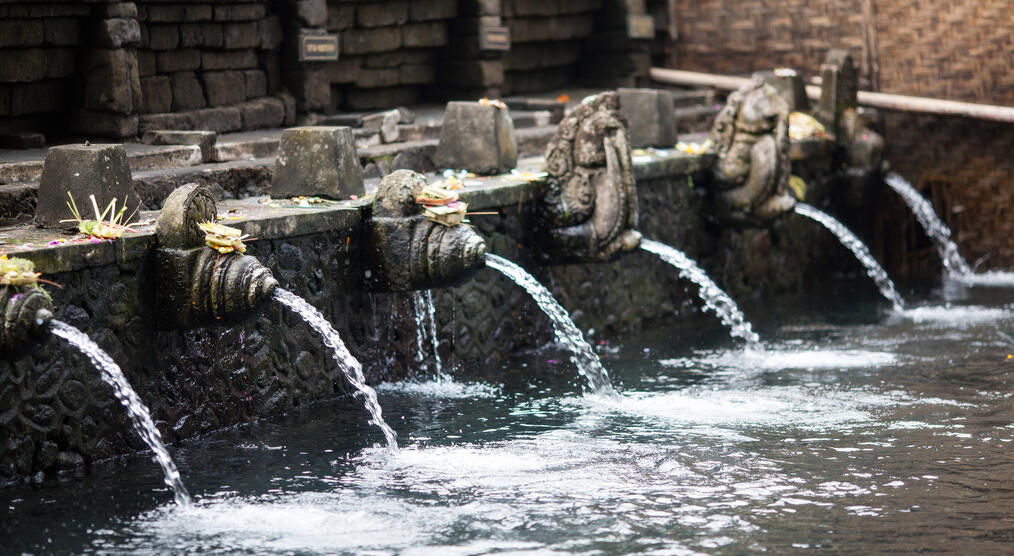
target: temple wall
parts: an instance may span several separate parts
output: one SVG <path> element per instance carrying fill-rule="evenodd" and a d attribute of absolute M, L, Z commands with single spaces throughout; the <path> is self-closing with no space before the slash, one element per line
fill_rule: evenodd
<path fill-rule="evenodd" d="M 246 318 L 188 330 L 164 330 L 153 299 L 159 287 L 154 253 L 144 239 L 128 244 L 82 245 L 38 261 L 49 267 L 70 269 L 46 275 L 64 288 L 51 290 L 57 317 L 85 331 L 118 362 L 151 412 L 163 436 L 171 442 L 272 415 L 346 393 L 348 387 L 320 340 L 296 316 L 270 303 Z M 640 230 L 648 237 L 673 244 L 696 258 L 735 299 L 768 307 L 779 299 L 810 291 L 809 284 L 860 271 L 833 238 L 802 217 L 786 217 L 768 230 L 719 228 L 707 214 L 705 165 L 692 161 L 671 171 L 639 171 Z M 264 224 L 277 232 L 249 245 L 249 252 L 268 266 L 280 283 L 322 311 L 363 364 L 370 382 L 430 376 L 434 358 L 427 344 L 423 363 L 418 364 L 412 294 L 364 292 L 364 227 L 357 211 L 339 211 L 334 217 L 310 212 L 284 217 L 286 227 Z M 50 336 L 0 361 L 0 459 L 0 481 L 31 476 L 43 477 L 142 448 L 113 394 L 83 357 Z M 491 251 L 515 261 L 534 273 L 572 314 L 579 327 L 597 340 L 653 323 L 685 323 L 722 330 L 715 316 L 701 312 L 696 288 L 677 278 L 674 269 L 639 251 L 607 264 L 546 265 L 533 249 L 535 185 L 526 184 L 513 190 L 495 189 L 478 205 L 497 214 L 473 216 L 475 228 L 484 236 Z M 544 346 L 553 339 L 549 322 L 520 288 L 487 268 L 461 286 L 435 290 L 441 357 L 451 375 L 473 365 L 500 365 L 521 352 Z"/>

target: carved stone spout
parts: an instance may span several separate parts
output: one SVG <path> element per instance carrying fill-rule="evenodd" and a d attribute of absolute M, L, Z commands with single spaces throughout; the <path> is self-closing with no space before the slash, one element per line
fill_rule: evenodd
<path fill-rule="evenodd" d="M 369 221 L 366 287 L 374 291 L 408 291 L 455 285 L 464 282 L 485 265 L 486 245 L 482 237 L 467 225 L 446 225 L 430 220 L 423 215 L 423 207 L 415 202 L 428 183 L 424 175 L 408 170 L 398 170 L 386 176 L 378 187 L 372 207 L 372 214 Z"/>
<path fill-rule="evenodd" d="M 200 226 L 203 222 L 216 222 L 217 212 L 214 201 L 206 189 L 196 184 L 188 184 L 174 191 L 165 202 L 157 223 L 159 246 L 157 260 L 160 282 L 156 296 L 156 300 L 163 326 L 169 328 L 186 328 L 212 323 L 220 319 L 236 318 L 250 311 L 267 298 L 278 284 L 269 271 L 254 258 L 235 251 L 224 253 L 206 246 L 207 234 Z"/>
<path fill-rule="evenodd" d="M 640 242 L 640 233 L 635 230 L 637 223 L 637 195 L 626 126 L 619 114 L 619 96 L 614 92 L 605 92 L 585 100 L 563 118 L 547 148 L 546 161 L 548 175 L 546 195 L 541 199 L 540 216 L 544 230 L 544 251 L 552 259 L 562 261 L 604 261 L 612 259 L 620 252 L 636 249 Z"/>
<path fill-rule="evenodd" d="M 0 286 L 0 335 L 0 352 L 12 351 L 24 346 L 43 331 L 53 317 L 51 300 L 44 292 L 33 287 Z"/>
<path fill-rule="evenodd" d="M 730 94 L 726 104 L 716 118 L 711 137 L 718 155 L 714 171 L 715 184 L 717 188 L 716 202 L 723 217 L 733 222 L 759 224 L 771 220 L 794 207 L 795 201 L 789 192 L 790 165 L 788 128 L 789 106 L 776 89 L 756 77 L 753 82 Z"/>

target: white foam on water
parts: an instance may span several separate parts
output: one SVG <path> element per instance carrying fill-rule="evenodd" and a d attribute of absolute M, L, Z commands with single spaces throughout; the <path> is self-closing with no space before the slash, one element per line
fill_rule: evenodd
<path fill-rule="evenodd" d="M 874 421 L 871 409 L 893 405 L 899 400 L 896 396 L 857 391 L 792 386 L 751 389 L 696 388 L 673 392 L 653 393 L 629 392 L 616 402 L 591 398 L 575 399 L 575 402 L 600 410 L 617 411 L 628 414 L 660 419 L 674 427 L 704 427 L 704 431 L 715 429 L 732 429 L 739 434 L 753 429 L 790 427 L 805 430 L 847 429 L 856 424 Z"/>
<path fill-rule="evenodd" d="M 897 363 L 899 358 L 896 354 L 880 351 L 852 350 L 805 349 L 803 350 L 776 350 L 760 351 L 754 350 L 718 352 L 691 358 L 676 358 L 659 360 L 660 364 L 667 367 L 684 368 L 694 368 L 702 365 L 714 368 L 743 371 L 760 369 L 765 370 L 790 369 L 839 369 L 880 367 Z"/>
<path fill-rule="evenodd" d="M 249 497 L 230 496 L 201 501 L 189 508 L 163 508 L 140 515 L 131 525 L 132 542 L 122 543 L 122 538 L 96 538 L 95 548 L 130 553 L 154 553 L 172 552 L 172 546 L 186 546 L 191 553 L 242 552 L 305 552 L 330 553 L 408 547 L 425 539 L 433 527 L 445 524 L 444 513 L 434 512 L 388 497 L 363 497 L 358 493 L 315 492 Z"/>
<path fill-rule="evenodd" d="M 1010 271 L 985 271 L 987 272 L 955 276 L 951 277 L 955 280 L 972 286 L 995 287 L 1014 287 L 1014 272 Z"/>
<path fill-rule="evenodd" d="M 448 379 L 434 379 L 423 382 L 405 381 L 394 383 L 382 383 L 376 387 L 377 392 L 399 394 L 421 397 L 443 399 L 492 398 L 498 395 L 500 388 L 483 383 L 463 383 Z"/>
<path fill-rule="evenodd" d="M 1014 316 L 1009 310 L 1002 308 L 975 306 L 928 306 L 905 310 L 901 313 L 903 317 L 916 323 L 939 323 L 970 324 L 1002 320 Z"/>

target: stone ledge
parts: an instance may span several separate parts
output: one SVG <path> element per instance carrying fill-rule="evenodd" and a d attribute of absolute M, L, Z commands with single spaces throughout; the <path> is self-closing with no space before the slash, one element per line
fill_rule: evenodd
<path fill-rule="evenodd" d="M 51 274 L 125 262 L 144 257 L 155 245 L 154 225 L 155 211 L 141 212 L 139 224 L 118 241 L 91 240 L 59 230 L 46 230 L 29 226 L 0 231 L 0 247 L 12 256 L 25 257 L 35 262 L 40 272 Z M 220 201 L 218 208 L 224 224 L 240 228 L 246 233 L 261 239 L 273 239 L 322 232 L 335 232 L 339 235 L 355 236 L 371 200 L 368 196 L 362 199 L 333 202 L 318 207 L 302 208 L 287 200 L 269 200 L 262 197 Z M 544 180 L 538 172 L 543 162 L 539 157 L 521 160 L 518 173 L 465 180 L 458 192 L 471 210 L 510 209 L 531 202 L 543 194 Z M 176 186 L 191 182 L 216 184 L 224 192 L 217 180 L 241 168 L 269 176 L 274 159 L 261 159 L 256 161 L 241 161 L 187 168 L 141 172 L 134 176 L 135 188 L 143 199 L 153 191 L 167 195 Z M 673 151 L 660 151 L 656 154 L 640 155 L 634 161 L 635 176 L 642 180 L 690 174 L 705 170 L 710 164 L 710 155 L 690 155 Z M 440 182 L 441 176 L 429 175 L 431 182 Z M 386 146 L 376 148 L 377 152 L 386 152 Z"/>

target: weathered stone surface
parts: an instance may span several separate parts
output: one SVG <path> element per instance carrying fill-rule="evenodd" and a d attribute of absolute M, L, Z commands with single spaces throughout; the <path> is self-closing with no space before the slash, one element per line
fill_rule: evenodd
<path fill-rule="evenodd" d="M 307 70 L 287 75 L 289 86 L 297 99 L 299 110 L 304 111 L 329 107 L 331 103 L 331 91 L 327 70 Z"/>
<path fill-rule="evenodd" d="M 729 95 L 726 105 L 716 117 L 711 137 L 719 157 L 714 169 L 718 207 L 723 217 L 737 223 L 758 224 L 770 221 L 793 208 L 796 202 L 789 192 L 791 165 L 789 158 L 788 117 L 788 103 L 781 97 L 776 89 L 758 77 Z"/>
<path fill-rule="evenodd" d="M 148 25 L 148 48 L 155 50 L 171 50 L 179 47 L 179 27 L 175 25 Z"/>
<path fill-rule="evenodd" d="M 753 73 L 754 78 L 759 78 L 776 89 L 789 106 L 790 113 L 797 111 L 806 113 L 809 109 L 809 101 L 805 88 L 805 84 L 802 75 L 791 70 L 785 71 L 766 70 Z"/>
<path fill-rule="evenodd" d="M 98 25 L 98 30 L 95 36 L 97 44 L 100 46 L 110 48 L 120 48 L 124 46 L 135 46 L 139 44 L 141 40 L 141 33 L 139 24 L 135 19 L 117 18 L 101 20 Z"/>
<path fill-rule="evenodd" d="M 125 114 L 134 112 L 141 107 L 141 90 L 136 56 L 134 52 L 123 49 L 110 50 L 102 49 L 94 49 L 91 53 L 86 77 L 84 106 L 89 109 Z"/>
<path fill-rule="evenodd" d="M 201 51 L 197 49 L 177 49 L 169 51 L 156 53 L 156 65 L 158 72 L 164 74 L 196 70 L 201 67 L 202 58 Z"/>
<path fill-rule="evenodd" d="M 42 81 L 23 85 L 12 88 L 10 99 L 10 115 L 15 116 L 45 112 L 60 111 L 64 109 L 69 98 L 65 84 L 61 81 Z"/>
<path fill-rule="evenodd" d="M 431 221 L 423 216 L 423 208 L 414 201 L 428 183 L 424 175 L 408 170 L 397 170 L 383 178 L 374 196 L 372 215 L 368 223 L 369 228 L 367 288 L 376 291 L 409 291 L 459 284 L 485 266 L 486 245 L 482 238 L 468 225 L 445 226 Z"/>
<path fill-rule="evenodd" d="M 53 79 L 67 77 L 74 74 L 78 68 L 76 66 L 78 54 L 75 49 L 65 48 L 50 48 L 46 50 L 46 79 Z"/>
<path fill-rule="evenodd" d="M 250 21 L 262 19 L 266 12 L 264 4 L 252 3 L 250 4 L 220 4 L 214 6 L 214 19 L 220 21 Z"/>
<path fill-rule="evenodd" d="M 563 118 L 546 151 L 547 191 L 540 203 L 544 251 L 554 260 L 610 260 L 620 253 L 633 250 L 640 244 L 640 234 L 637 230 L 637 192 L 626 129 L 619 115 L 619 96 L 614 92 L 605 92 L 585 100 Z"/>
<path fill-rule="evenodd" d="M 220 107 L 218 108 L 208 108 L 192 111 L 191 116 L 195 129 L 201 129 L 210 130 L 222 133 L 226 132 L 242 130 L 242 114 L 239 108 L 235 107 Z"/>
<path fill-rule="evenodd" d="M 149 50 L 137 50 L 137 56 L 139 72 L 139 76 L 144 77 L 153 75 L 157 72 L 156 59 L 156 54 Z"/>
<path fill-rule="evenodd" d="M 296 0 L 296 14 L 299 25 L 303 27 L 322 27 L 327 21 L 327 6 L 325 0 Z"/>
<path fill-rule="evenodd" d="M 419 48 L 444 46 L 447 42 L 447 26 L 445 22 L 415 23 L 401 26 L 402 38 L 402 45 L 407 48 Z"/>
<path fill-rule="evenodd" d="M 255 48 L 261 45 L 261 36 L 257 22 L 247 22 L 243 23 L 229 23 L 223 26 L 223 32 L 224 48 L 232 50 L 236 49 L 251 48 Z"/>
<path fill-rule="evenodd" d="M 227 51 L 202 51 L 202 68 L 206 70 L 235 69 L 241 69 L 256 68 L 258 63 L 256 51 L 247 49 L 249 50 Z"/>
<path fill-rule="evenodd" d="M 301 195 L 314 195 L 337 199 L 346 199 L 353 195 L 363 196 L 364 192 L 362 172 L 351 127 L 298 127 L 284 130 L 279 145 L 279 151 L 273 176 L 271 196 L 277 198 L 283 198 Z"/>
<path fill-rule="evenodd" d="M 399 82 L 399 70 L 396 68 L 386 68 L 372 69 L 362 68 L 357 72 L 356 86 L 364 88 L 374 88 L 396 86 Z"/>
<path fill-rule="evenodd" d="M 245 94 L 248 99 L 258 98 L 267 94 L 267 78 L 264 72 L 259 70 L 248 70 L 243 72 L 245 87 Z"/>
<path fill-rule="evenodd" d="M 410 19 L 414 21 L 425 21 L 454 18 L 457 14 L 458 9 L 455 0 L 413 0 L 410 4 Z M 499 8 L 494 14 L 499 15 Z M 480 4 L 484 2 L 477 2 Z"/>
<path fill-rule="evenodd" d="M 284 125 L 285 113 L 285 107 L 283 102 L 277 98 L 269 97 L 264 97 L 258 99 L 249 101 L 239 105 L 242 117 L 243 124 L 243 128 L 247 130 L 269 128 L 276 128 Z"/>
<path fill-rule="evenodd" d="M 391 27 L 364 29 L 352 29 L 342 34 L 342 52 L 346 55 L 350 55 L 397 50 L 401 45 L 402 36 L 399 27 Z"/>
<path fill-rule="evenodd" d="M 140 115 L 138 122 L 138 131 L 142 134 L 150 130 L 161 129 L 188 130 L 194 127 L 193 120 L 190 113 L 184 112 L 182 113 L 167 113 L 148 115 Z"/>
<path fill-rule="evenodd" d="M 836 133 L 840 119 L 845 110 L 856 106 L 857 102 L 858 80 L 858 72 L 852 57 L 847 51 L 838 49 L 829 49 L 825 63 L 821 65 L 822 82 L 821 87 L 821 96 L 813 113 L 831 133 Z"/>
<path fill-rule="evenodd" d="M 202 72 L 199 77 L 203 84 L 206 97 L 209 105 L 218 106 L 236 104 L 246 100 L 246 87 L 243 73 L 238 71 L 223 71 L 219 72 Z"/>
<path fill-rule="evenodd" d="M 504 84 L 504 68 L 502 60 L 467 60 L 468 61 L 442 63 L 439 69 L 443 80 L 461 87 L 495 87 Z"/>
<path fill-rule="evenodd" d="M 338 31 L 347 29 L 355 24 L 355 14 L 356 4 L 342 3 L 338 4 L 332 3 L 327 6 L 328 13 L 325 27 L 331 31 Z"/>
<path fill-rule="evenodd" d="M 41 49 L 5 49 L 0 51 L 0 82 L 23 82 L 38 81 L 46 76 L 46 58 L 45 51 Z"/>
<path fill-rule="evenodd" d="M 97 112 L 89 110 L 81 110 L 75 112 L 71 120 L 71 129 L 82 135 L 105 137 L 120 139 L 134 136 L 138 133 L 139 119 L 137 114 L 125 115 L 115 115 L 105 112 Z"/>
<path fill-rule="evenodd" d="M 673 100 L 668 91 L 655 89 L 635 89 L 619 88 L 620 115 L 626 122 L 631 147 L 637 148 L 646 147 L 655 147 L 672 148 L 677 140 L 677 132 L 674 119 Z"/>
<path fill-rule="evenodd" d="M 46 139 L 44 135 L 40 133 L 30 132 L 13 132 L 0 134 L 0 148 L 7 149 L 32 149 L 41 148 L 46 145 Z M 4 212 L 0 210 L 0 215 Z"/>
<path fill-rule="evenodd" d="M 200 147 L 202 154 L 202 160 L 207 161 L 211 160 L 213 151 L 217 138 L 217 132 L 202 130 L 197 131 L 175 130 L 146 130 L 142 138 L 142 143 L 150 145 L 196 145 Z"/>
<path fill-rule="evenodd" d="M 276 49 L 281 45 L 284 35 L 280 20 L 276 15 L 268 18 L 263 19 L 260 24 L 261 39 L 260 46 L 261 49 L 270 50 Z"/>
<path fill-rule="evenodd" d="M 430 84 L 435 82 L 435 66 L 431 64 L 414 64 L 410 65 L 403 65 L 398 68 L 399 74 L 398 81 L 402 84 L 406 85 L 421 84 Z"/>
<path fill-rule="evenodd" d="M 206 102 L 203 90 L 199 81 L 193 72 L 181 72 L 173 74 L 170 78 L 172 93 L 172 99 L 173 111 L 183 111 L 206 107 Z"/>
<path fill-rule="evenodd" d="M 500 108 L 494 105 L 471 102 L 454 101 L 447 104 L 438 148 L 435 159 L 437 166 L 443 168 L 463 168 L 478 174 L 488 174 L 503 173 L 515 167 L 517 160 L 517 148 L 513 125 L 506 107 Z"/>
<path fill-rule="evenodd" d="M 7 19 L 5 20 L 0 20 L 0 48 L 13 47 L 19 47 L 21 48 L 41 45 L 44 38 L 44 26 L 42 20 L 24 19 Z"/>
<path fill-rule="evenodd" d="M 397 110 L 391 110 L 380 113 L 368 115 L 362 118 L 362 124 L 364 128 L 378 130 L 383 143 L 392 143 L 399 140 L 399 132 L 398 125 L 401 119 L 401 113 Z"/>
<path fill-rule="evenodd" d="M 131 175 L 125 151 L 121 145 L 104 144 L 100 145 L 67 145 L 49 148 L 40 184 L 35 219 L 37 225 L 52 228 L 71 227 L 59 221 L 74 218 L 67 204 L 69 191 L 84 217 L 92 216 L 89 196 L 93 194 L 101 211 L 113 200 L 117 198 L 117 207 L 127 206 L 124 223 L 136 220 L 137 216 L 134 212 L 140 205 L 140 200 L 133 190 Z"/>
<path fill-rule="evenodd" d="M 402 0 L 379 2 L 370 2 L 358 4 L 356 12 L 356 21 L 359 26 L 364 27 L 378 27 L 403 24 L 408 20 L 409 12 L 409 2 Z"/>
<path fill-rule="evenodd" d="M 172 92 L 169 78 L 166 76 L 154 76 L 140 78 L 142 97 L 141 112 L 146 113 L 156 113 L 169 112 L 172 107 Z"/>
<path fill-rule="evenodd" d="M 133 2 L 108 3 L 104 8 L 104 15 L 108 18 L 119 18 L 136 19 L 138 15 L 137 5 Z"/>

